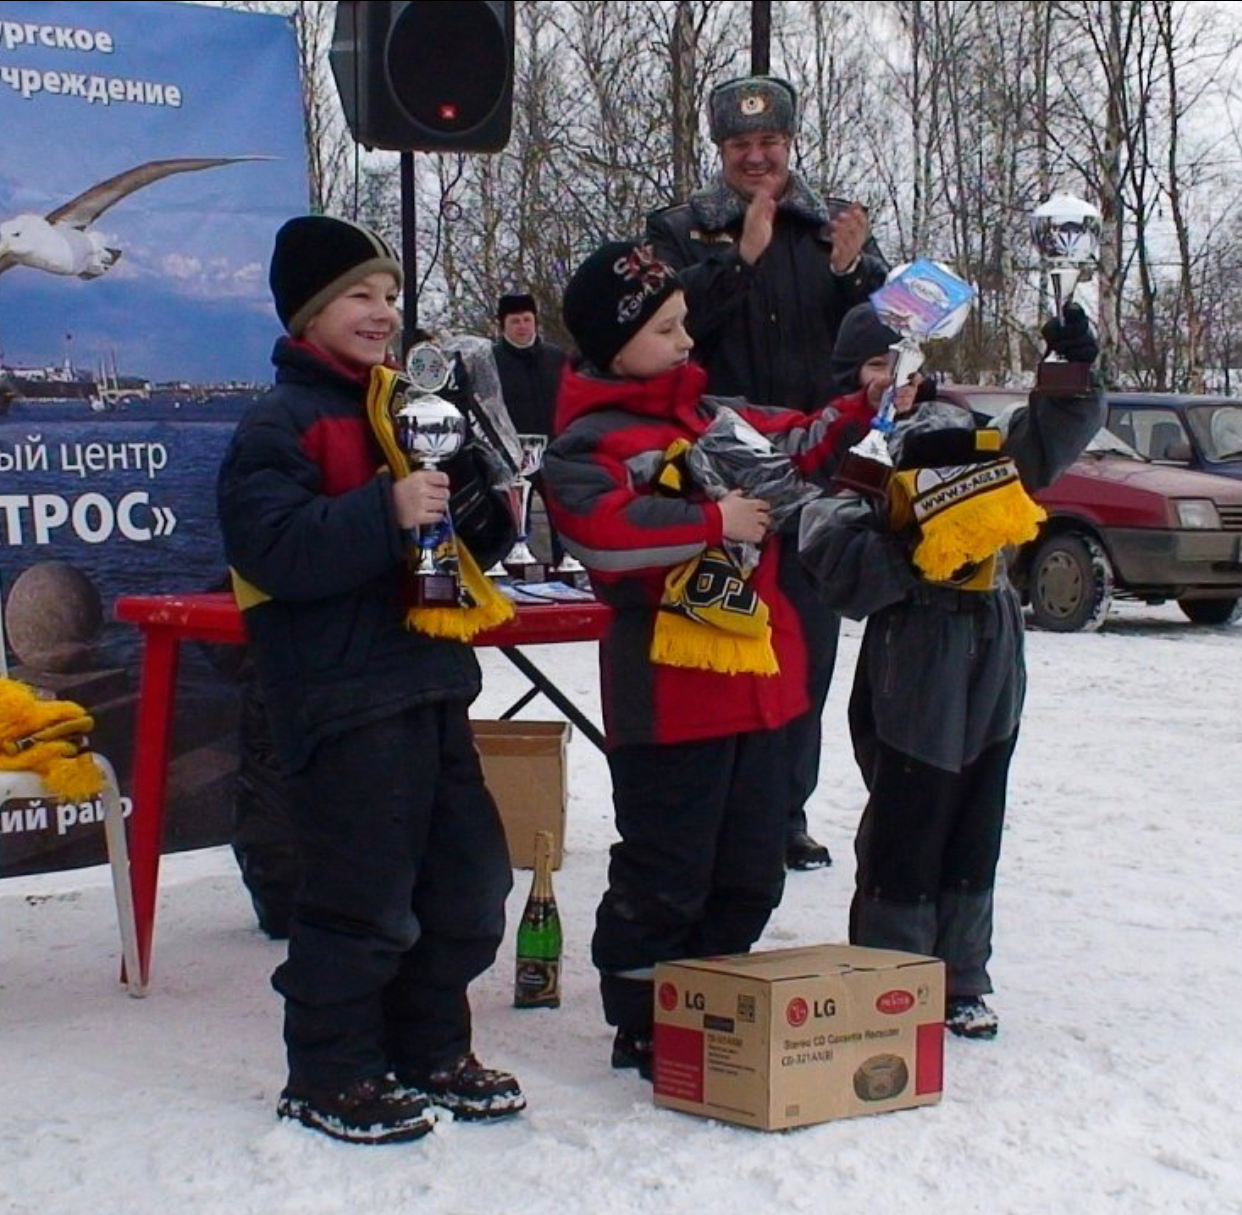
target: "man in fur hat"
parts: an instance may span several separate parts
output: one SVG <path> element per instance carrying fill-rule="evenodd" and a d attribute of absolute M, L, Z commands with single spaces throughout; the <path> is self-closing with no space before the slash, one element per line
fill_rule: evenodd
<path fill-rule="evenodd" d="M 526 291 L 501 294 L 496 309 L 501 338 L 493 343 L 493 352 L 506 409 L 517 433 L 542 435 L 550 440 L 558 387 L 566 357 L 564 351 L 541 337 L 537 301 Z M 559 536 L 549 521 L 549 543 L 552 566 L 559 566 L 565 554 Z M 542 472 L 536 472 L 529 480 L 542 501 L 544 496 Z"/>
<path fill-rule="evenodd" d="M 742 396 L 754 403 L 811 411 L 822 407 L 830 397 L 830 359 L 838 327 L 846 312 L 883 283 L 887 268 L 872 239 L 866 210 L 858 204 L 824 199 L 788 165 L 797 124 L 797 96 L 791 84 L 774 76 L 755 76 L 726 81 L 712 89 L 709 100 L 710 133 L 720 152 L 721 168 L 715 179 L 683 203 L 652 214 L 646 232 L 660 258 L 679 269 L 687 297 L 696 360 L 708 370 L 711 393 Z M 835 660 L 838 620 L 825 611 L 821 629 L 810 638 L 812 705 L 794 744 L 795 790 L 786 842 L 790 868 L 813 868 L 830 864 L 829 850 L 809 836 L 804 805 L 817 783 L 820 752 L 820 719 Z"/>

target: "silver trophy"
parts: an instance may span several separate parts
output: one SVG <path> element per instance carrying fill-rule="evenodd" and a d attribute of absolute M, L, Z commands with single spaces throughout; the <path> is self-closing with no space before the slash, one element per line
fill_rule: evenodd
<path fill-rule="evenodd" d="M 517 479 L 508 489 L 510 504 L 518 531 L 517 540 L 503 563 L 507 572 L 518 581 L 541 582 L 546 578 L 546 567 L 535 555 L 529 546 L 530 528 L 530 506 L 533 487 L 530 478 L 539 471 L 548 441 L 546 436 L 534 434 L 518 434 L 521 456 Z"/>
<path fill-rule="evenodd" d="M 414 469 L 435 469 L 457 453 L 465 441 L 465 419 L 455 405 L 436 394 L 449 379 L 449 363 L 440 350 L 428 342 L 412 347 L 405 362 L 411 387 L 391 406 L 394 436 Z M 464 602 L 450 515 L 446 514 L 438 523 L 413 529 L 409 536 L 413 564 L 413 601 L 416 606 L 457 606 Z"/>
<path fill-rule="evenodd" d="M 974 298 L 974 289 L 941 263 L 919 258 L 891 270 L 886 285 L 872 294 L 872 304 L 881 322 L 898 333 L 900 339 L 889 347 L 891 383 L 884 393 L 867 435 L 847 452 L 833 481 L 835 487 L 879 498 L 885 498 L 894 468 L 887 438 L 895 426 L 896 394 L 921 368 L 925 359 L 922 342 L 954 336 L 963 327 Z"/>
<path fill-rule="evenodd" d="M 1051 285 L 1056 317 L 1061 317 L 1064 305 L 1072 299 L 1073 293 L 1083 273 L 1094 266 L 1098 258 L 1102 229 L 1102 218 L 1098 209 L 1088 202 L 1066 194 L 1055 194 L 1033 211 L 1030 218 L 1031 236 Z M 1089 370 L 1083 365 L 1067 364 L 1056 354 L 1048 353 L 1037 370 L 1037 382 L 1040 387 L 1062 390 L 1086 390 L 1090 381 Z"/>

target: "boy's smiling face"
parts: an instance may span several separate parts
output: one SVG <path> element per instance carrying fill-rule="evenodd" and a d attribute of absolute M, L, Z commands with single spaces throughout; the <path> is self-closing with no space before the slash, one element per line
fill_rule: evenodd
<path fill-rule="evenodd" d="M 399 289 L 396 277 L 386 272 L 378 272 L 367 276 L 334 298 L 306 324 L 303 335 L 306 340 L 341 362 L 360 368 L 367 368 L 383 363 L 387 356 L 390 341 L 397 331 L 400 321 L 397 305 Z"/>
<path fill-rule="evenodd" d="M 615 357 L 610 368 L 613 374 L 632 379 L 651 379 L 686 363 L 694 342 L 685 329 L 687 310 L 684 293 L 677 289 L 626 344 Z"/>
<path fill-rule="evenodd" d="M 892 382 L 892 364 L 890 355 L 882 354 L 870 358 L 860 365 L 858 375 L 860 386 L 866 390 L 867 398 L 873 409 L 878 409 L 884 393 Z M 912 409 L 915 403 L 915 395 L 923 377 L 916 372 L 906 384 L 896 391 L 895 412 L 900 416 Z"/>

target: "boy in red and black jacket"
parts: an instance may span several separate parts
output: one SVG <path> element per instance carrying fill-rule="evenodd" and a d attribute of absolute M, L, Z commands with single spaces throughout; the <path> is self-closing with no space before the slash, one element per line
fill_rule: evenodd
<path fill-rule="evenodd" d="M 736 491 L 713 501 L 700 489 L 673 496 L 659 492 L 662 471 L 678 441 L 695 442 L 726 404 L 781 449 L 803 474 L 823 474 L 865 432 L 871 413 L 863 406 L 808 415 L 704 396 L 706 374 L 689 359 L 685 298 L 673 270 L 636 242 L 613 242 L 596 251 L 579 267 L 564 294 L 564 319 L 585 360 L 564 376 L 558 401 L 555 439 L 543 463 L 553 519 L 568 549 L 589 569 L 596 594 L 615 610 L 601 649 L 602 695 L 619 844 L 615 844 L 593 943 L 606 1019 L 615 1028 L 613 1067 L 634 1067 L 651 1076 L 653 966 L 669 959 L 745 951 L 757 940 L 783 892 L 788 763 L 785 727 L 808 708 L 806 626 L 813 627 L 813 605 L 798 602 L 807 584 L 796 568 L 796 537 L 771 530 L 769 504 Z M 766 609 L 776 670 L 727 672 L 652 660 L 653 647 L 670 571 L 728 541 L 758 545 L 759 561 L 746 584 Z"/>
<path fill-rule="evenodd" d="M 456 533 L 485 568 L 513 541 L 513 523 L 501 496 L 491 492 L 483 460 L 470 444 L 441 469 L 391 476 L 365 408 L 372 367 L 384 363 L 399 321 L 400 264 L 385 240 L 362 226 L 324 215 L 293 218 L 278 232 L 269 276 L 277 311 L 289 334 L 275 344 L 276 384 L 241 420 L 218 474 L 219 518 L 286 787 L 303 872 L 291 919 L 288 958 L 272 978 L 284 999 L 288 1075 L 277 1113 L 335 1138 L 363 1144 L 412 1140 L 432 1128 L 431 1104 L 465 1119 L 516 1113 L 525 1101 L 513 1076 L 481 1066 L 472 1054 L 467 984 L 491 964 L 504 933 L 504 902 L 513 880 L 500 818 L 484 784 L 466 710 L 480 689 L 480 670 L 470 646 L 406 627 L 407 532 L 437 522 L 451 506 Z"/>

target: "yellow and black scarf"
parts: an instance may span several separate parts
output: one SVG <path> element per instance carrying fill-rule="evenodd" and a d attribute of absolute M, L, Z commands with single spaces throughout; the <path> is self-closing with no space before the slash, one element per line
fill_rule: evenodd
<path fill-rule="evenodd" d="M 79 704 L 69 701 L 39 699 L 30 685 L 6 678 L 0 680 L 0 771 L 26 771 L 38 775 L 53 795 L 64 800 L 78 802 L 96 797 L 104 786 L 103 774 L 88 751 L 89 743 L 87 736 L 95 721 Z"/>
<path fill-rule="evenodd" d="M 1005 546 L 1022 544 L 1034 538 L 1047 513 L 1025 493 L 1015 463 L 1006 456 L 996 460 L 948 468 L 919 468 L 896 471 L 889 486 L 890 521 L 895 531 L 914 523 L 920 536 L 912 557 L 920 572 L 931 581 L 946 582 L 960 578 L 962 572 L 980 566 Z"/>
<path fill-rule="evenodd" d="M 654 663 L 714 671 L 725 674 L 751 673 L 765 675 L 779 674 L 779 666 L 772 643 L 768 608 L 750 584 L 750 577 L 726 546 L 711 546 L 693 558 L 673 568 L 666 576 L 649 654 Z M 667 448 L 656 482 L 657 492 L 678 497 L 685 490 L 685 455 L 691 444 L 680 438 Z"/>

